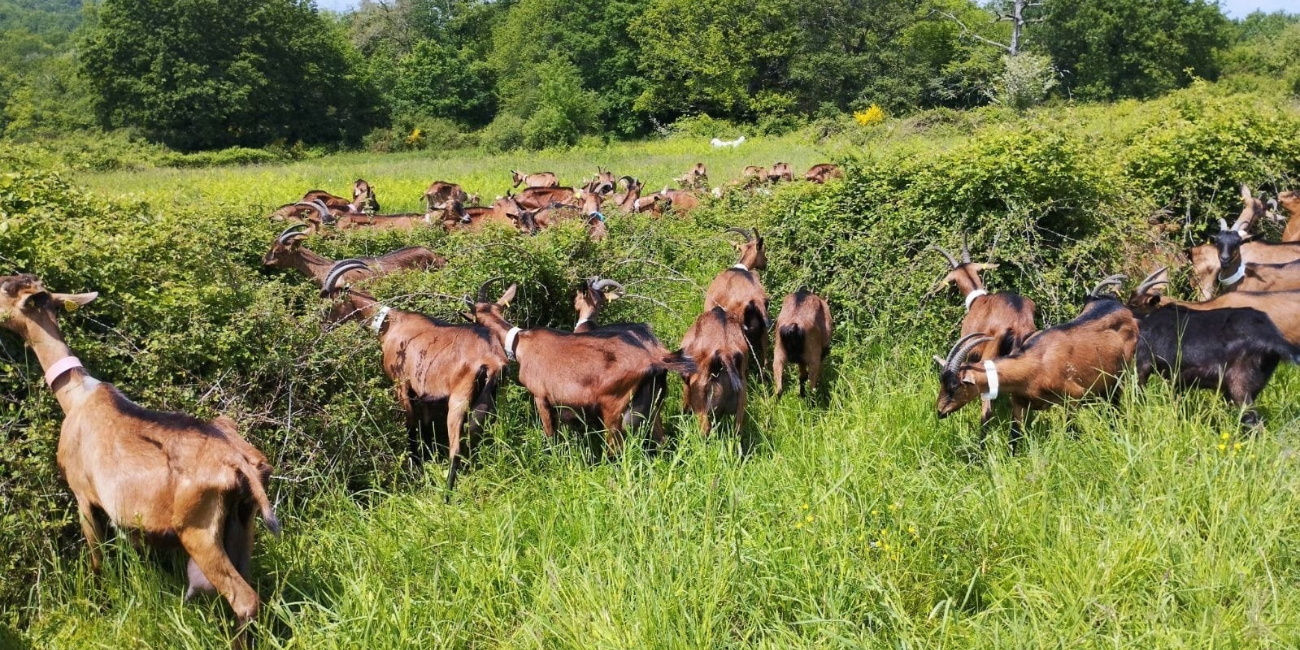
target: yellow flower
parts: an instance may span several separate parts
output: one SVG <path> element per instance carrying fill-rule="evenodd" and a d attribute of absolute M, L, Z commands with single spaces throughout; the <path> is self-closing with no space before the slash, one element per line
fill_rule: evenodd
<path fill-rule="evenodd" d="M 908 529 L 908 532 L 914 536 L 918 535 L 918 531 L 914 525 L 910 525 Z"/>
<path fill-rule="evenodd" d="M 801 522 L 797 523 L 796 522 L 795 529 L 802 529 L 803 527 L 803 523 Z"/>
<path fill-rule="evenodd" d="M 862 126 L 868 126 L 882 122 L 885 118 L 885 113 L 877 104 L 873 104 L 865 110 L 855 111 L 854 118 L 857 123 Z"/>
<path fill-rule="evenodd" d="M 1220 435 L 1221 440 L 1225 441 L 1229 440 L 1230 436 L 1229 432 L 1225 432 Z"/>
<path fill-rule="evenodd" d="M 1225 446 L 1227 445 L 1222 443 L 1217 446 L 1220 451 L 1225 451 L 1227 446 Z"/>
<path fill-rule="evenodd" d="M 1233 444 L 1233 449 L 1234 451 L 1238 451 L 1242 448 L 1243 444 L 1244 443 L 1238 442 Z"/>
<path fill-rule="evenodd" d="M 873 516 L 877 516 L 879 515 L 879 511 L 877 510 L 872 510 L 871 513 Z"/>
<path fill-rule="evenodd" d="M 806 516 L 805 520 L 807 523 L 811 523 L 814 521 L 814 517 L 811 515 L 807 515 L 809 516 Z"/>
<path fill-rule="evenodd" d="M 809 504 L 805 503 L 800 507 L 804 510 L 808 510 L 809 508 Z"/>

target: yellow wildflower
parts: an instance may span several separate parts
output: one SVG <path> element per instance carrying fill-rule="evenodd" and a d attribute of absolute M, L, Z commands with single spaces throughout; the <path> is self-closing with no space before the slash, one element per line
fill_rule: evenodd
<path fill-rule="evenodd" d="M 882 108 L 875 104 L 873 104 L 865 110 L 855 111 L 854 118 L 857 123 L 862 126 L 868 126 L 882 122 L 885 118 L 885 114 Z"/>

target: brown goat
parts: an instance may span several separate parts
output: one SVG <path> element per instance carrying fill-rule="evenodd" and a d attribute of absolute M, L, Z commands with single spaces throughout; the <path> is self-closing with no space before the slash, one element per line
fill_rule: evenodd
<path fill-rule="evenodd" d="M 596 175 L 594 177 L 592 182 L 588 184 L 589 188 L 588 191 L 593 191 L 605 195 L 613 193 L 616 189 L 618 180 L 611 171 L 607 170 L 602 167 L 598 166 Z"/>
<path fill-rule="evenodd" d="M 393 309 L 378 302 L 374 297 L 340 284 L 340 280 L 354 268 L 365 266 L 356 260 L 345 260 L 338 263 L 323 285 L 321 295 L 331 300 L 329 319 L 333 324 L 349 320 L 365 324 L 379 337 L 384 371 L 394 384 L 398 402 L 405 412 L 409 449 L 413 461 L 420 462 L 426 457 L 436 438 L 437 446 L 446 448 L 449 460 L 447 487 L 449 492 L 454 489 L 463 437 L 470 450 L 482 432 L 487 416 L 494 411 L 498 384 L 507 362 L 501 347 L 494 342 L 483 327 L 471 324 L 452 324 L 417 313 Z"/>
<path fill-rule="evenodd" d="M 568 409 L 587 422 L 599 422 L 606 433 L 607 453 L 614 454 L 622 448 L 625 427 L 624 414 L 629 410 L 634 392 L 658 372 L 693 372 L 694 364 L 679 355 L 663 354 L 648 349 L 634 336 L 623 331 L 598 329 L 583 335 L 549 329 L 521 330 L 504 319 L 503 312 L 515 295 L 518 286 L 512 284 L 496 302 L 489 302 L 485 291 L 495 279 L 481 285 L 473 311 L 474 321 L 485 326 L 509 357 L 518 361 L 520 383 L 532 394 L 548 440 L 555 435 L 557 409 Z"/>
<path fill-rule="evenodd" d="M 1300 242 L 1300 193 L 1294 190 L 1288 190 L 1278 194 L 1277 199 L 1283 209 L 1287 214 L 1286 226 L 1281 237 L 1281 242 Z"/>
<path fill-rule="evenodd" d="M 439 208 L 435 207 L 452 200 L 458 201 L 464 204 L 472 204 L 470 197 L 458 184 L 442 181 L 435 181 L 425 191 L 424 196 L 426 208 L 431 211 Z"/>
<path fill-rule="evenodd" d="M 1190 248 L 1187 255 L 1191 261 L 1195 280 L 1202 300 L 1207 300 L 1214 295 L 1216 278 L 1220 270 L 1220 263 L 1214 242 Z M 1240 190 L 1244 208 L 1230 229 L 1224 220 L 1220 220 L 1220 232 L 1235 231 L 1244 237 L 1254 225 L 1255 221 L 1266 214 L 1265 205 L 1253 196 L 1248 186 L 1243 184 Z M 1246 245 L 1246 257 L 1250 262 L 1271 263 L 1283 263 L 1300 259 L 1300 256 L 1287 259 L 1276 258 L 1278 251 L 1264 251 L 1268 244 L 1261 242 L 1251 242 Z M 1261 253 L 1268 259 L 1260 258 Z"/>
<path fill-rule="evenodd" d="M 757 272 L 767 267 L 764 240 L 756 229 L 749 231 L 737 228 L 729 228 L 727 232 L 736 232 L 746 236 L 746 242 L 736 245 L 739 255 L 739 262 L 717 276 L 706 290 L 704 308 L 706 312 L 714 307 L 722 307 L 725 312 L 741 324 L 761 376 L 763 365 L 766 361 L 768 344 L 767 331 L 771 323 L 769 316 L 769 300 Z"/>
<path fill-rule="evenodd" d="M 460 201 L 453 199 L 434 208 L 442 211 L 442 224 L 448 230 L 464 229 L 473 232 L 478 232 L 489 224 L 496 224 L 510 227 L 529 234 L 536 232 L 536 227 L 531 218 L 531 213 L 524 209 L 510 196 L 497 200 L 491 207 L 465 207 Z"/>
<path fill-rule="evenodd" d="M 708 189 L 708 177 L 706 165 L 702 162 L 698 162 L 681 177 L 675 179 L 682 189 L 691 190 L 704 190 Z"/>
<path fill-rule="evenodd" d="M 380 207 L 373 189 L 369 183 L 362 179 L 358 179 L 354 182 L 353 189 L 353 200 L 350 205 L 351 211 L 359 213 L 364 213 L 372 214 L 380 212 Z"/>
<path fill-rule="evenodd" d="M 1218 254 L 1219 270 L 1217 276 L 1219 285 L 1224 292 L 1240 290 L 1249 291 L 1279 291 L 1300 289 L 1300 243 L 1295 242 L 1289 243 L 1267 244 L 1247 249 L 1250 242 L 1238 230 L 1225 230 L 1212 237 Z M 1266 261 L 1272 255 L 1277 261 Z M 1250 254 L 1249 262 L 1244 258 Z"/>
<path fill-rule="evenodd" d="M 793 177 L 792 170 L 788 164 L 784 162 L 776 162 L 767 173 L 766 177 L 768 182 L 774 184 L 782 181 L 789 182 L 793 181 Z"/>
<path fill-rule="evenodd" d="M 818 184 L 823 184 L 832 179 L 843 178 L 843 172 L 837 165 L 829 163 L 823 163 L 812 166 L 804 176 L 805 180 Z"/>
<path fill-rule="evenodd" d="M 1130 310 L 1112 296 L 1100 294 L 1103 287 L 1120 282 L 1124 276 L 1111 276 L 1094 288 L 1082 312 L 1072 321 L 1043 330 L 1030 337 L 1022 347 L 1008 356 L 984 360 L 981 364 L 967 363 L 968 353 L 991 338 L 977 332 L 962 337 L 945 358 L 933 357 L 941 371 L 937 413 L 940 420 L 980 397 L 992 400 L 1003 394 L 1010 396 L 1013 416 L 1011 439 L 1013 447 L 1022 435 L 1025 418 L 1029 409 L 1042 409 L 1066 400 L 1110 393 L 1117 387 L 1122 371 L 1134 354 L 1139 332 L 1137 321 Z"/>
<path fill-rule="evenodd" d="M 701 200 L 698 194 L 692 191 L 681 190 L 677 190 L 665 188 L 663 191 L 657 194 L 669 202 L 669 209 L 679 214 L 683 215 L 688 213 L 699 207 Z"/>
<path fill-rule="evenodd" d="M 270 268 L 294 269 L 315 280 L 320 287 L 336 262 L 315 253 L 301 245 L 308 234 L 298 229 L 307 227 L 300 223 L 283 231 L 263 257 L 263 265 Z M 366 278 L 375 277 L 403 269 L 427 270 L 444 268 L 446 259 L 423 247 L 405 247 L 377 257 L 360 259 L 368 268 L 354 270 L 342 279 L 351 282 Z"/>
<path fill-rule="evenodd" d="M 829 353 L 833 326 L 829 305 L 824 299 L 803 288 L 784 297 L 781 310 L 776 322 L 777 340 L 774 347 L 773 374 L 775 381 L 775 392 L 778 397 L 784 393 L 784 369 L 787 362 L 797 364 L 799 371 L 799 394 L 801 398 L 806 397 L 806 384 L 811 384 L 814 393 L 818 387 L 823 361 Z"/>
<path fill-rule="evenodd" d="M 709 436 L 715 418 L 721 415 L 733 415 L 737 436 L 742 432 L 747 397 L 745 384 L 748 371 L 748 351 L 750 345 L 741 322 L 720 307 L 711 307 L 698 317 L 683 339 L 681 353 L 693 361 L 696 369 L 692 372 L 680 372 L 684 382 L 684 407 L 695 414 L 703 436 Z"/>
<path fill-rule="evenodd" d="M 311 203 L 319 201 L 328 207 L 329 209 L 344 212 L 354 212 L 352 201 L 343 197 L 334 195 L 323 190 L 316 189 L 306 192 L 299 202 L 307 203 Z"/>
<path fill-rule="evenodd" d="M 1246 291 L 1230 291 L 1204 302 L 1181 301 L 1170 298 L 1158 291 L 1157 287 L 1169 284 L 1166 268 L 1161 268 L 1146 277 L 1130 296 L 1127 306 L 1136 313 L 1148 313 L 1165 305 L 1174 305 L 1193 310 L 1208 310 L 1228 308 L 1251 308 L 1265 313 L 1274 323 L 1285 338 L 1294 345 L 1300 345 L 1300 290 L 1262 292 Z"/>
<path fill-rule="evenodd" d="M 71 295 L 48 292 L 34 275 L 0 276 L 0 326 L 19 335 L 32 348 L 65 415 L 58 443 L 57 462 L 76 500 L 81 526 L 90 548 L 92 569 L 99 572 L 107 525 L 138 532 L 151 543 L 179 543 L 189 556 L 187 596 L 218 590 L 233 608 L 240 630 L 237 645 L 247 640 L 246 625 L 257 617 L 261 601 L 249 583 L 255 514 L 259 511 L 267 528 L 278 534 L 279 525 L 265 491 L 272 471 L 264 455 L 241 437 L 233 421 L 223 416 L 209 422 L 184 414 L 152 411 L 136 405 L 110 384 L 91 378 L 63 340 L 55 315 L 93 301 L 97 293 Z"/>
<path fill-rule="evenodd" d="M 1019 347 L 1036 330 L 1034 320 L 1035 302 L 1012 292 L 987 293 L 979 272 L 998 268 L 998 264 L 972 263 L 963 237 L 962 257 L 960 262 L 945 250 L 937 246 L 929 246 L 927 250 L 935 250 L 948 261 L 951 269 L 941 282 L 946 285 L 955 285 L 963 297 L 967 311 L 961 326 L 962 337 L 977 333 L 989 337 L 988 341 L 970 351 L 968 360 L 972 363 L 1007 355 Z M 986 424 L 994 417 L 990 400 L 983 399 L 980 424 Z"/>
<path fill-rule="evenodd" d="M 578 196 L 576 191 L 571 188 L 550 187 L 542 188 L 527 188 L 514 197 L 524 209 L 534 210 L 541 209 L 556 203 L 578 205 Z M 507 194 L 507 199 L 512 195 Z"/>
<path fill-rule="evenodd" d="M 526 174 L 515 170 L 511 170 L 511 174 L 513 183 L 512 187 L 517 188 L 522 184 L 526 188 L 554 188 L 559 187 L 558 177 L 553 172 L 545 172 Z"/>

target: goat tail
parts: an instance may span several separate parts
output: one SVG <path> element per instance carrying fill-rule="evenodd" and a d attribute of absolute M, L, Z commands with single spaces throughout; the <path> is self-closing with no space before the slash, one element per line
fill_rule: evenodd
<path fill-rule="evenodd" d="M 273 505 L 271 504 L 263 484 L 264 476 L 269 475 L 269 470 L 265 472 L 260 472 L 251 467 L 246 467 L 242 472 L 247 480 L 250 493 L 261 512 L 264 525 L 275 535 L 279 536 L 281 529 L 281 525 L 274 511 Z"/>
<path fill-rule="evenodd" d="M 805 333 L 799 324 L 788 323 L 778 327 L 778 340 L 788 360 L 797 364 L 804 363 L 804 347 L 806 342 Z"/>
<path fill-rule="evenodd" d="M 678 350 L 663 357 L 655 364 L 656 370 L 664 370 L 686 376 L 695 373 L 698 369 L 695 361 L 685 354 L 683 350 Z"/>

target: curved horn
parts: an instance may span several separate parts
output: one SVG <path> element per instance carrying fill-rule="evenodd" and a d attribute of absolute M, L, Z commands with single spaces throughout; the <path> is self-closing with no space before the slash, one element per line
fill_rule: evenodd
<path fill-rule="evenodd" d="M 1220 226 L 1221 232 L 1225 232 L 1229 230 L 1226 220 L 1221 217 L 1218 221 Z"/>
<path fill-rule="evenodd" d="M 944 249 L 935 245 L 928 245 L 925 250 L 934 250 L 946 258 L 952 268 L 957 268 L 960 264 L 953 255 L 952 255 Z"/>
<path fill-rule="evenodd" d="M 1169 284 L 1169 280 L 1165 279 L 1163 280 L 1157 279 L 1160 275 L 1167 272 L 1168 267 L 1161 267 L 1147 276 L 1138 287 L 1134 291 L 1135 295 L 1142 295 L 1156 286 L 1164 284 Z"/>
<path fill-rule="evenodd" d="M 504 280 L 504 276 L 496 276 L 488 280 L 481 284 L 477 292 L 477 302 L 482 303 L 489 302 L 486 292 L 490 285 L 495 282 L 502 280 Z"/>
<path fill-rule="evenodd" d="M 747 229 L 736 227 L 730 227 L 723 232 L 735 232 L 742 235 L 746 237 L 746 241 L 753 241 L 753 236 L 749 230 Z"/>
<path fill-rule="evenodd" d="M 287 245 L 291 240 L 299 238 L 306 238 L 308 234 L 297 229 L 306 229 L 309 227 L 305 224 L 295 224 L 284 230 L 277 238 L 276 243 L 283 245 Z"/>
<path fill-rule="evenodd" d="M 1114 274 L 1105 278 L 1092 289 L 1088 295 L 1093 297 L 1097 297 L 1102 289 L 1109 286 L 1119 286 L 1128 276 L 1121 274 Z"/>
<path fill-rule="evenodd" d="M 322 293 L 326 294 L 336 289 L 336 285 L 339 279 L 345 274 L 353 270 L 361 269 L 370 270 L 370 267 L 360 260 L 353 258 L 338 261 L 331 268 L 325 279 L 322 283 Z"/>
<path fill-rule="evenodd" d="M 967 242 L 967 235 L 963 232 L 962 239 L 962 246 L 961 259 L 963 264 L 967 264 L 971 263 L 971 260 Z"/>
<path fill-rule="evenodd" d="M 965 361 L 971 350 L 978 345 L 994 339 L 980 332 L 976 332 L 967 335 L 958 340 L 948 354 L 944 367 L 945 372 L 950 371 L 955 372 Z"/>
<path fill-rule="evenodd" d="M 611 288 L 615 289 L 622 292 L 626 292 L 626 289 L 619 283 L 610 279 L 596 279 L 591 285 L 592 289 L 603 292 Z"/>

